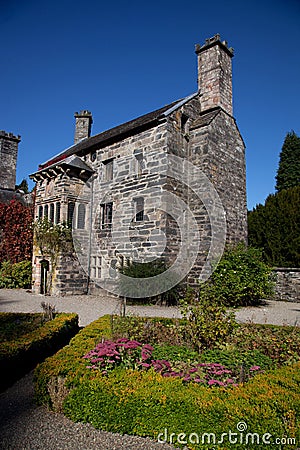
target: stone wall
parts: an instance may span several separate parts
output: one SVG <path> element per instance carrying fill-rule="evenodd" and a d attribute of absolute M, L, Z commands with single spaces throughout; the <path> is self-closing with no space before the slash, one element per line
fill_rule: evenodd
<path fill-rule="evenodd" d="M 8 133 L 4 131 L 0 131 L 0 189 L 4 189 L 14 191 L 16 183 L 16 169 L 18 150 L 18 145 L 21 139 L 20 136 L 16 136 L 11 133 Z"/>
<path fill-rule="evenodd" d="M 276 278 L 275 294 L 274 298 L 277 300 L 289 301 L 294 302 L 300 302 L 300 268 L 276 268 L 274 271 Z"/>
<path fill-rule="evenodd" d="M 227 243 L 247 241 L 247 222 L 245 156 L 245 147 L 234 119 L 228 114 L 220 109 L 216 109 L 210 119 L 205 122 L 201 121 L 193 125 L 191 133 L 191 161 L 202 170 L 214 186 L 218 193 L 226 213 L 227 233 Z"/>
<path fill-rule="evenodd" d="M 202 46 L 196 45 L 196 52 L 198 56 L 198 83 L 199 89 L 202 94 L 200 101 L 202 111 L 208 110 L 217 106 L 220 106 L 231 115 L 233 114 L 232 107 L 232 76 L 231 59 L 233 55 L 233 49 L 228 47 L 226 41 L 220 42 L 220 35 L 215 35 L 213 38 L 207 39 L 205 44 Z"/>

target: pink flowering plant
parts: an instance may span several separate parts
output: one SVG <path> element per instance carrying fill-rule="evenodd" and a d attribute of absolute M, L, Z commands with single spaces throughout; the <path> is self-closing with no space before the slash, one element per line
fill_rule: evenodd
<path fill-rule="evenodd" d="M 101 370 L 104 375 L 118 366 L 126 368 L 138 369 L 142 363 L 150 357 L 153 349 L 150 345 L 144 344 L 134 340 L 130 340 L 126 338 L 121 338 L 115 341 L 107 340 L 100 343 L 92 350 L 85 355 L 84 358 L 89 360 L 92 365 L 87 367 Z"/>
<path fill-rule="evenodd" d="M 151 369 L 165 377 L 179 377 L 185 382 L 193 382 L 209 386 L 221 386 L 225 387 L 231 385 L 236 386 L 239 381 L 246 381 L 240 379 L 233 371 L 218 363 L 181 362 L 181 361 L 172 362 L 165 359 L 152 359 L 152 353 L 154 349 L 150 344 L 143 344 L 135 340 L 130 340 L 126 338 L 122 338 L 115 341 L 107 340 L 100 343 L 83 357 L 91 362 L 87 367 L 92 369 L 96 369 L 101 371 L 103 375 L 106 375 L 115 368 L 120 367 L 127 369 L 144 370 L 149 370 Z M 259 366 L 251 366 L 249 373 L 250 378 L 256 373 L 261 371 Z"/>

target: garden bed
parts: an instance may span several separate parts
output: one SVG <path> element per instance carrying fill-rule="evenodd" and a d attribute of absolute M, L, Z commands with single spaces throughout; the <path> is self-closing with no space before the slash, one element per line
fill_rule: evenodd
<path fill-rule="evenodd" d="M 29 371 L 48 356 L 52 355 L 69 342 L 72 337 L 78 332 L 78 316 L 75 314 L 59 314 L 52 320 L 45 322 L 43 314 L 5 313 L 0 313 L 0 372 L 1 390 L 3 390 Z"/>
<path fill-rule="evenodd" d="M 170 342 L 162 341 L 163 328 L 167 329 L 168 339 L 173 342 L 181 322 L 168 319 L 143 319 L 129 318 L 129 327 L 112 326 L 112 317 L 106 316 L 94 322 L 78 333 L 66 347 L 37 367 L 35 372 L 36 398 L 40 404 L 46 404 L 56 410 L 61 410 L 74 421 L 90 423 L 97 428 L 109 431 L 144 436 L 166 441 L 182 448 L 203 449 L 218 444 L 218 449 L 233 448 L 237 449 L 256 448 L 259 441 L 260 448 L 266 448 L 261 444 L 278 443 L 275 439 L 282 439 L 285 448 L 295 448 L 293 439 L 299 443 L 300 391 L 300 375 L 299 352 L 300 332 L 299 328 L 247 324 L 238 326 L 229 340 L 224 341 L 223 348 L 214 348 L 203 351 L 198 357 L 197 363 L 222 364 L 226 370 L 234 370 L 238 367 L 249 374 L 251 367 L 260 367 L 255 376 L 245 377 L 245 373 L 233 373 L 236 383 L 226 385 L 202 383 L 176 375 L 171 376 L 160 370 L 156 370 L 154 366 L 141 368 L 136 365 L 130 351 L 130 358 L 124 358 L 121 350 L 121 358 L 125 364 L 107 363 L 105 369 L 102 365 L 103 359 L 101 341 L 108 348 L 107 340 L 121 338 L 125 344 L 137 339 L 141 345 L 138 351 L 146 357 L 145 349 L 151 344 L 153 361 L 165 359 L 173 364 L 179 359 L 187 365 L 195 363 L 196 353 L 178 341 L 175 346 Z M 92 363 L 89 353 L 98 346 L 100 361 Z M 110 362 L 114 359 L 113 353 L 106 352 Z M 237 434 L 238 441 L 233 442 Z M 114 353 L 116 362 L 118 354 Z"/>

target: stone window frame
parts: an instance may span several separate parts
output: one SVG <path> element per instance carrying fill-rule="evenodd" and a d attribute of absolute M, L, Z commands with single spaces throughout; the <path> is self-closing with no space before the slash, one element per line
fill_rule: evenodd
<path fill-rule="evenodd" d="M 101 211 L 100 222 L 100 226 L 101 230 L 111 230 L 112 226 L 113 203 L 114 202 L 108 202 L 100 205 Z"/>
<path fill-rule="evenodd" d="M 75 202 L 73 201 L 69 201 L 67 207 L 67 223 L 70 228 L 72 228 L 73 220 L 75 212 Z"/>
<path fill-rule="evenodd" d="M 112 181 L 114 177 L 114 159 L 116 158 L 110 158 L 103 161 L 102 162 L 102 163 L 104 167 L 104 175 L 103 179 L 105 182 Z"/>
<path fill-rule="evenodd" d="M 79 203 L 77 209 L 77 229 L 85 229 L 86 227 L 86 204 L 84 203 Z"/>
<path fill-rule="evenodd" d="M 44 206 L 44 218 L 49 219 L 49 206 L 50 205 L 46 204 Z"/>
<path fill-rule="evenodd" d="M 135 165 L 135 174 L 139 177 L 141 177 L 143 175 L 144 167 L 144 155 L 142 150 L 140 149 L 136 149 L 135 151 L 134 149 Z"/>
<path fill-rule="evenodd" d="M 49 218 L 50 222 L 54 223 L 55 213 L 55 208 L 54 203 L 50 203 L 49 212 Z"/>
<path fill-rule="evenodd" d="M 140 196 L 134 198 L 134 222 L 144 222 L 145 220 L 145 204 L 144 197 Z"/>
<path fill-rule="evenodd" d="M 94 279 L 101 279 L 102 271 L 102 258 L 101 256 L 93 255 L 91 257 L 91 277 Z"/>
<path fill-rule="evenodd" d="M 60 202 L 56 202 L 55 207 L 55 224 L 59 224 L 60 223 L 61 209 L 61 204 Z"/>

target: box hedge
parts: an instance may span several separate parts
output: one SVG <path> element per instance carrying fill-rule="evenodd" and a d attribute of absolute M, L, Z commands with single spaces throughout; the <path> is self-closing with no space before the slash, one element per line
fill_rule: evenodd
<path fill-rule="evenodd" d="M 57 314 L 55 319 L 47 322 L 28 333 L 23 334 L 12 340 L 8 340 L 0 343 L 0 374 L 1 390 L 3 390 L 19 378 L 32 369 L 45 358 L 53 354 L 59 349 L 68 343 L 73 336 L 78 332 L 78 314 Z M 19 313 L 0 313 L 2 321 L 7 320 L 16 321 L 20 315 Z M 37 316 L 32 313 L 27 316 Z"/>
<path fill-rule="evenodd" d="M 153 371 L 115 370 L 107 377 L 102 377 L 99 371 L 86 368 L 87 362 L 81 357 L 103 338 L 110 338 L 110 318 L 106 316 L 88 326 L 72 339 L 69 345 L 37 367 L 35 372 L 36 380 L 36 395 L 40 403 L 47 404 L 56 409 L 62 409 L 71 420 L 89 423 L 100 429 L 120 433 L 164 439 L 178 447 L 193 449 L 215 448 L 224 449 L 267 448 L 261 443 L 264 436 L 275 444 L 275 439 L 283 439 L 286 449 L 296 447 L 288 439 L 295 439 L 299 444 L 300 406 L 300 367 L 299 363 L 266 372 L 237 387 L 228 388 L 204 387 L 193 383 L 185 384 L 180 379 L 163 377 Z M 237 432 L 238 442 L 233 443 L 228 439 L 231 432 L 234 437 Z M 250 441 L 260 438 L 259 445 Z M 237 428 L 243 426 L 244 430 Z"/>

